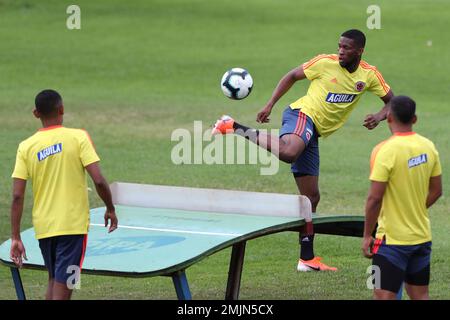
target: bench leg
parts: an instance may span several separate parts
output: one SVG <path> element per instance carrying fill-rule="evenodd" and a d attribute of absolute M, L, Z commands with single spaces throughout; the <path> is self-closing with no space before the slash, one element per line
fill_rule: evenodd
<path fill-rule="evenodd" d="M 10 268 L 15 287 L 16 293 L 18 300 L 26 300 L 26 298 L 22 282 L 19 270 L 20 269 L 13 267 Z"/>
<path fill-rule="evenodd" d="M 246 242 L 245 241 L 233 245 L 229 268 L 228 278 L 225 299 L 228 300 L 237 300 L 239 295 L 240 285 L 243 266 L 245 251 Z"/>
<path fill-rule="evenodd" d="M 178 299 L 181 300 L 190 300 L 192 299 L 191 294 L 186 276 L 184 270 L 172 274 L 172 279 L 174 284 Z"/>

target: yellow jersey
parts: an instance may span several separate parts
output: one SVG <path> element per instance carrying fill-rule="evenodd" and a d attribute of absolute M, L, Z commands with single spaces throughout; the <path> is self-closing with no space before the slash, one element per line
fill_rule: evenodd
<path fill-rule="evenodd" d="M 31 179 L 34 201 L 32 213 L 33 224 L 37 240 L 60 235 L 83 234 L 88 233 L 89 219 L 89 208 L 85 167 L 100 160 L 87 132 L 83 130 L 66 128 L 61 126 L 54 126 L 41 129 L 32 136 L 20 143 L 17 152 L 15 167 L 11 177 L 26 180 Z"/>
<path fill-rule="evenodd" d="M 426 206 L 426 200 L 428 195 L 430 178 L 441 175 L 441 168 L 438 151 L 430 140 L 414 132 L 408 133 L 397 133 L 387 140 L 377 145 L 374 149 L 371 156 L 371 168 L 370 181 L 387 182 L 387 187 L 382 201 L 382 205 L 378 219 L 377 238 L 386 238 L 386 244 L 401 245 L 415 245 L 431 241 L 431 231 L 429 218 Z"/>
<path fill-rule="evenodd" d="M 338 56 L 321 54 L 302 65 L 306 78 L 311 81 L 307 94 L 290 105 L 292 109 L 301 109 L 301 111 L 311 118 L 321 136 L 326 137 L 341 127 L 348 118 L 351 112 L 355 107 L 360 99 L 362 94 L 368 90 L 380 97 L 384 96 L 389 92 L 390 88 L 386 83 L 378 70 L 374 67 L 361 60 L 357 70 L 351 73 L 346 69 L 340 66 Z"/>

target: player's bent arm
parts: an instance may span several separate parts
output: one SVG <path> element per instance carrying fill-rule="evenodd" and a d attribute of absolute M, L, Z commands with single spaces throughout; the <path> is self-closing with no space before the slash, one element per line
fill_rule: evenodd
<path fill-rule="evenodd" d="M 370 114 L 365 117 L 364 124 L 362 124 L 370 130 L 376 127 L 379 123 L 381 121 L 385 120 L 387 117 L 387 113 L 389 108 L 388 104 L 390 100 L 394 97 L 394 93 L 390 89 L 389 91 L 385 96 L 381 97 L 381 99 L 384 103 L 384 105 L 381 110 L 377 113 L 373 114 Z"/>
<path fill-rule="evenodd" d="M 105 204 L 107 209 L 107 210 L 111 211 L 115 210 L 113 205 L 111 192 L 108 184 L 106 180 L 103 176 L 100 169 L 99 163 L 95 162 L 85 167 L 90 176 L 96 188 L 98 194 Z"/>
<path fill-rule="evenodd" d="M 385 105 L 389 103 L 390 101 L 394 96 L 394 94 L 392 90 L 390 89 L 386 95 L 380 98 L 385 104 Z"/>
<path fill-rule="evenodd" d="M 260 123 L 266 123 L 270 121 L 269 117 L 273 108 L 276 103 L 292 86 L 295 82 L 306 78 L 303 68 L 303 66 L 298 66 L 300 67 L 295 68 L 290 71 L 280 80 L 271 97 L 267 104 L 265 106 L 257 115 L 256 121 Z"/>
<path fill-rule="evenodd" d="M 11 229 L 12 233 L 11 240 L 10 257 L 13 262 L 20 268 L 22 266 L 24 258 L 27 261 L 26 251 L 21 239 L 20 234 L 20 224 L 23 211 L 23 207 L 25 195 L 26 181 L 18 178 L 14 178 L 13 183 L 13 197 L 11 207 Z"/>
<path fill-rule="evenodd" d="M 370 237 L 374 230 L 378 219 L 381 207 L 384 194 L 386 189 L 387 183 L 385 182 L 372 181 L 368 196 L 366 203 L 365 214 L 365 218 L 364 237 Z"/>
<path fill-rule="evenodd" d="M 105 217 L 104 215 L 105 223 L 105 227 L 107 227 L 109 221 L 111 221 L 111 224 L 109 228 L 109 233 L 117 229 L 118 224 L 118 220 L 115 213 L 115 208 L 113 204 L 111 192 L 108 184 L 106 180 L 101 173 L 100 167 L 98 161 L 85 167 L 90 176 L 94 183 L 98 194 L 105 204 L 106 208 Z"/>
<path fill-rule="evenodd" d="M 381 97 L 381 99 L 384 103 L 385 104 L 381 110 L 377 113 L 377 118 L 378 116 L 379 121 L 385 120 L 387 118 L 388 104 L 390 101 L 394 96 L 394 95 L 391 89 L 385 96 Z"/>
<path fill-rule="evenodd" d="M 442 182 L 441 175 L 433 177 L 430 178 L 428 197 L 427 195 L 426 206 L 427 208 L 431 207 L 438 199 L 442 194 Z"/>
<path fill-rule="evenodd" d="M 20 226 L 23 209 L 25 195 L 26 183 L 28 181 L 14 177 L 13 182 L 13 191 L 11 209 L 11 223 L 12 239 L 16 240 L 20 240 Z"/>
<path fill-rule="evenodd" d="M 371 249 L 373 242 L 372 234 L 375 228 L 379 215 L 382 203 L 382 201 L 386 188 L 387 182 L 380 182 L 372 181 L 367 200 L 366 204 L 365 213 L 365 221 L 363 237 L 362 246 L 362 252 L 365 257 L 370 258 L 373 256 Z"/>
<path fill-rule="evenodd" d="M 302 80 L 306 78 L 306 76 L 303 69 L 303 66 L 300 66 L 293 69 L 286 74 L 279 82 L 273 93 L 271 98 L 268 103 L 267 106 L 273 107 L 276 102 L 289 90 L 296 81 Z"/>

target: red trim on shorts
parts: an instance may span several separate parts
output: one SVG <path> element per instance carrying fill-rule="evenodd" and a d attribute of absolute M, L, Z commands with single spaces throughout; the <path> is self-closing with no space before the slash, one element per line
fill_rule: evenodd
<path fill-rule="evenodd" d="M 86 250 L 87 246 L 88 235 L 86 234 L 84 237 L 83 242 L 83 246 L 82 253 L 79 265 L 80 269 L 80 271 L 81 271 L 84 260 Z"/>
<path fill-rule="evenodd" d="M 376 254 L 378 251 L 381 245 L 383 240 L 381 239 L 376 239 L 373 246 L 372 251 L 373 254 Z"/>
<path fill-rule="evenodd" d="M 299 111 L 297 122 L 296 126 L 293 132 L 294 133 L 296 132 L 299 126 L 300 122 L 301 112 Z"/>
<path fill-rule="evenodd" d="M 298 135 L 299 136 L 301 136 L 301 132 L 302 134 L 305 128 L 306 122 L 306 115 L 303 113 L 299 112 L 299 119 L 300 125 L 295 128 L 294 133 Z"/>
<path fill-rule="evenodd" d="M 298 135 L 298 136 L 302 137 L 301 136 L 305 130 L 306 128 L 307 120 L 306 115 L 302 113 L 303 120 L 301 128 L 299 128 Z"/>

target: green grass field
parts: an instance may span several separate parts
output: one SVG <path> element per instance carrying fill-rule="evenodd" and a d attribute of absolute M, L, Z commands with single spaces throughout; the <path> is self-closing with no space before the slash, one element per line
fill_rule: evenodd
<path fill-rule="evenodd" d="M 320 53 L 335 53 L 340 33 L 351 28 L 363 29 L 368 39 L 364 59 L 379 68 L 395 93 L 411 95 L 417 101 L 419 121 L 415 130 L 432 139 L 440 151 L 443 170 L 444 193 L 449 190 L 450 142 L 448 127 L 450 112 L 448 107 L 450 51 L 449 21 L 450 2 L 444 0 L 422 1 L 380 0 L 375 3 L 381 6 L 381 30 L 368 30 L 366 9 L 374 1 L 360 0 L 340 2 L 320 0 L 297 1 L 279 0 L 215 1 L 211 0 L 133 1 L 76 1 L 81 9 L 81 30 L 67 30 L 66 25 L 68 1 L 0 0 L 0 140 L 0 242 L 10 238 L 9 210 L 11 194 L 11 175 L 18 143 L 36 131 L 40 124 L 31 114 L 36 93 L 45 88 L 54 88 L 62 94 L 66 110 L 65 123 L 66 127 L 82 127 L 90 132 L 102 161 L 102 169 L 108 180 L 142 183 L 286 193 L 298 193 L 288 165 L 281 163 L 278 175 L 260 176 L 258 165 L 173 165 L 169 154 L 175 143 L 169 139 L 175 128 L 193 129 L 193 122 L 197 120 L 209 125 L 226 112 L 243 123 L 255 126 L 256 113 L 265 105 L 278 81 L 287 71 Z M 283 233 L 251 241 L 247 245 L 240 299 L 371 299 L 372 292 L 366 288 L 366 269 L 371 263 L 360 254 L 360 239 L 320 235 L 316 237 L 315 251 L 330 264 L 339 268 L 337 273 L 295 273 L 298 254 L 297 233 Z M 363 116 L 381 109 L 381 100 L 367 93 L 345 126 L 331 137 L 321 141 L 321 202 L 317 211 L 347 214 L 363 214 L 368 187 L 368 159 L 373 146 L 390 135 L 385 122 L 369 133 L 362 125 Z M 132 279 L 83 275 L 81 290 L 75 292 L 74 299 L 177 299 L 170 278 Z M 433 299 L 450 299 L 450 245 L 448 209 L 450 202 L 445 194 L 430 211 L 433 231 L 433 251 L 430 293 Z M 194 299 L 223 299 L 227 278 L 229 249 L 206 259 L 186 270 Z M 252 94 L 244 101 L 233 101 L 224 97 L 219 87 L 219 81 L 224 71 L 237 65 L 250 70 L 255 82 Z M 43 299 L 48 275 L 44 272 L 24 270 L 22 274 L 28 299 Z M 303 81 L 295 86 L 277 105 L 270 125 L 257 125 L 261 128 L 279 128 L 282 110 L 285 106 L 305 93 L 309 83 Z M 0 267 L 0 299 L 15 299 L 14 289 L 8 268 Z M 28 189 L 22 229 L 31 227 L 31 195 Z M 102 202 L 92 193 L 91 207 L 99 206 Z"/>

